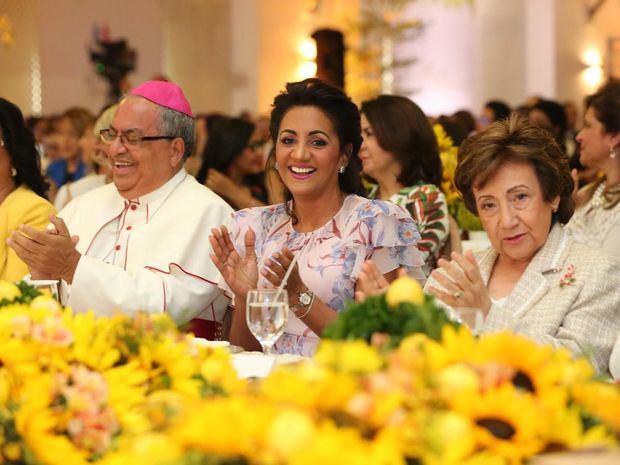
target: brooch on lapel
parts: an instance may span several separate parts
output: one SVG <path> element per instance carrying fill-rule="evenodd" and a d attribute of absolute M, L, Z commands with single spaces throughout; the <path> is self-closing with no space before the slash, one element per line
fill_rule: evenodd
<path fill-rule="evenodd" d="M 561 278 L 559 284 L 561 288 L 572 285 L 575 281 L 574 272 L 575 268 L 573 264 L 571 264 L 567 266 L 566 271 L 562 277 Z"/>

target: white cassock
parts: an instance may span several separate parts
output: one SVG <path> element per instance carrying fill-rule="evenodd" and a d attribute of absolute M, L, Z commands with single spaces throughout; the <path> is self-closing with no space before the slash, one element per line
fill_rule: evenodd
<path fill-rule="evenodd" d="M 228 223 L 232 209 L 218 196 L 182 170 L 163 186 L 145 196 L 129 201 L 121 197 L 113 183 L 93 190 L 71 201 L 58 215 L 66 222 L 71 235 L 79 236 L 77 250 L 82 254 L 71 285 L 62 282 L 61 301 L 78 313 L 91 309 L 99 315 L 109 315 L 119 312 L 131 315 L 140 310 L 152 313 L 167 312 L 178 325 L 192 321 L 192 329 L 199 335 L 212 338 L 218 336 L 216 321 L 221 322 L 230 301 L 217 286 L 220 276 L 209 255 L 211 249 L 208 239 L 211 229 Z"/>

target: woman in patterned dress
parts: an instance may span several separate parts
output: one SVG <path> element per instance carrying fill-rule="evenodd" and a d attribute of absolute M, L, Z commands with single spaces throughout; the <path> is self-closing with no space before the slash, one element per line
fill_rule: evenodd
<path fill-rule="evenodd" d="M 424 270 L 428 275 L 435 267 L 441 251 L 449 236 L 449 219 L 446 198 L 439 188 L 442 178 L 442 166 L 435 134 L 426 116 L 418 106 L 406 97 L 389 95 L 382 95 L 374 99 L 363 102 L 361 108 L 361 117 L 363 141 L 360 151 L 364 174 L 373 185 L 368 197 L 390 201 L 406 209 L 416 222 L 421 236 L 418 247 L 424 254 L 425 263 Z"/>
<path fill-rule="evenodd" d="M 221 287 L 233 294 L 234 305 L 230 341 L 249 350 L 260 347 L 248 328 L 245 318 L 246 293 L 253 288 L 272 288 L 278 286 L 295 255 L 297 263 L 286 284 L 291 312 L 284 334 L 275 344 L 276 352 L 312 355 L 324 329 L 354 296 L 357 277 L 365 260 L 372 258 L 383 276 L 390 281 L 399 267 L 418 271 L 421 278 L 422 255 L 416 246 L 419 236 L 414 222 L 406 212 L 392 203 L 364 198 L 360 175 L 361 165 L 358 153 L 361 143 L 360 116 L 356 106 L 341 90 L 315 79 L 308 79 L 300 82 L 287 84 L 286 91 L 276 97 L 271 115 L 270 132 L 274 147 L 268 166 L 273 166 L 287 190 L 287 203 L 241 210 L 233 215 L 230 233 L 225 227 L 213 231 L 210 239 L 214 252 L 212 259 L 222 274 Z"/>

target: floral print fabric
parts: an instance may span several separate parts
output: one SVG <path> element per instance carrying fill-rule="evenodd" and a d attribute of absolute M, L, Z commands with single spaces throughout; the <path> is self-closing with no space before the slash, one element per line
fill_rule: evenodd
<path fill-rule="evenodd" d="M 415 224 L 406 212 L 389 202 L 370 200 L 354 195 L 348 195 L 338 213 L 322 227 L 312 232 L 302 233 L 296 231 L 284 204 L 242 210 L 233 214 L 231 236 L 236 249 L 240 254 L 244 255 L 244 236 L 248 229 L 252 229 L 256 235 L 255 251 L 258 258 L 259 271 L 264 267 L 265 260 L 287 246 L 296 256 L 300 275 L 305 285 L 323 302 L 336 311 L 341 311 L 347 301 L 353 300 L 356 280 L 365 260 L 372 258 L 381 272 L 386 273 L 402 266 L 411 272 L 420 271 L 424 259 L 416 246 L 420 237 Z M 300 320 L 290 313 L 285 333 L 276 343 L 276 350 L 281 353 L 294 353 L 308 356 L 313 353 L 319 338 Z M 262 275 L 258 282 L 259 287 L 273 287 Z"/>
<path fill-rule="evenodd" d="M 406 209 L 415 221 L 421 237 L 417 245 L 419 249 L 424 255 L 425 264 L 424 270 L 427 275 L 436 267 L 437 260 L 449 236 L 449 225 L 448 208 L 445 196 L 438 187 L 432 184 L 419 184 L 401 189 L 398 193 L 391 196 L 390 201 Z M 369 198 L 375 198 L 377 193 L 377 186 L 374 186 L 369 194 Z"/>

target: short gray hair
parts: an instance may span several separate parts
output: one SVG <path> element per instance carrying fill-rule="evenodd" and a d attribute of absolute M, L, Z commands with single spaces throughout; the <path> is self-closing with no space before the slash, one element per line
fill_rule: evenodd
<path fill-rule="evenodd" d="M 160 126 L 161 134 L 179 137 L 183 140 L 185 145 L 184 158 L 186 159 L 193 154 L 195 143 L 195 120 L 190 116 L 175 110 L 160 106 Z"/>

